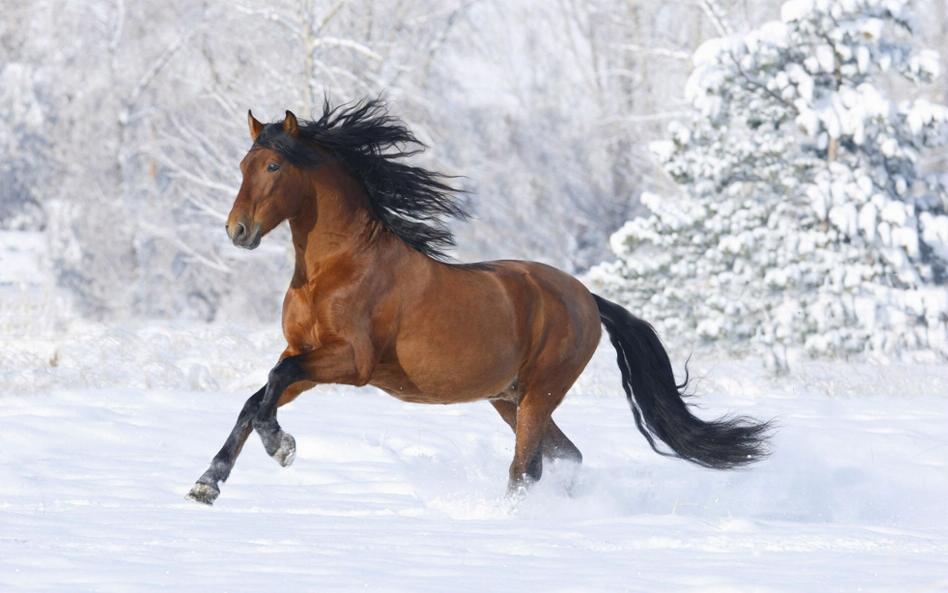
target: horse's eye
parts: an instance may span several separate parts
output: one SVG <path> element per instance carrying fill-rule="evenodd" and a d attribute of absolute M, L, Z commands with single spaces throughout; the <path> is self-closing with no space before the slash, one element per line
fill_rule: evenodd
<path fill-rule="evenodd" d="M 267 167 L 268 172 L 273 172 L 278 171 L 280 167 L 279 163 L 273 162 L 274 163 L 270 163 Z"/>

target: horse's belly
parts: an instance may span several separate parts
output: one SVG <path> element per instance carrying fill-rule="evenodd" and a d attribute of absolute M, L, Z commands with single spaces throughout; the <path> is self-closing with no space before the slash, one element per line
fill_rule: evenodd
<path fill-rule="evenodd" d="M 373 374 L 371 384 L 404 401 L 439 404 L 468 402 L 485 399 L 506 391 L 515 383 L 518 366 L 513 355 L 498 357 L 496 352 L 472 356 L 457 352 L 453 357 L 451 352 L 430 350 L 417 356 L 403 352 L 399 354 L 398 362 L 378 365 Z"/>
<path fill-rule="evenodd" d="M 508 390 L 516 380 L 526 352 L 522 324 L 516 305 L 502 284 L 492 272 L 440 267 L 440 275 L 422 294 L 417 295 L 413 306 L 405 308 L 400 319 L 398 333 L 383 359 L 383 367 L 378 380 L 371 381 L 396 397 L 410 401 L 434 403 L 466 402 L 489 398 Z"/>

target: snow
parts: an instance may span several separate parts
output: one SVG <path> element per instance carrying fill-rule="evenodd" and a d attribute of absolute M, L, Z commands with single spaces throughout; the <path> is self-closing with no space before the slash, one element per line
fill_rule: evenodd
<path fill-rule="evenodd" d="M 186 502 L 182 497 L 224 439 L 241 404 L 263 374 L 236 370 L 222 381 L 244 387 L 198 391 L 185 372 L 164 374 L 168 387 L 127 386 L 124 371 L 93 376 L 98 388 L 61 380 L 33 393 L 8 377 L 30 369 L 5 369 L 0 459 L 0 591 L 163 591 L 246 590 L 495 591 L 525 588 L 555 591 L 660 590 L 667 591 L 885 591 L 948 587 L 942 564 L 948 548 L 948 453 L 946 379 L 943 367 L 810 364 L 789 379 L 773 380 L 754 362 L 695 360 L 703 416 L 736 411 L 779 421 L 771 459 L 748 471 L 717 473 L 653 454 L 635 430 L 620 388 L 612 351 L 604 346 L 555 417 L 587 456 L 583 467 L 549 466 L 543 480 L 519 504 L 503 499 L 506 471 L 512 453 L 513 437 L 487 403 L 447 407 L 404 404 L 372 390 L 324 386 L 281 410 L 281 422 L 297 439 L 300 454 L 292 468 L 278 468 L 253 436 L 214 508 Z M 148 350 L 158 337 L 165 345 L 165 359 L 186 368 L 195 365 L 185 333 L 150 326 L 127 333 L 120 350 Z M 207 370 L 229 356 L 244 362 L 272 356 L 276 348 L 234 347 L 240 332 L 218 328 L 216 352 L 205 351 Z M 113 350 L 108 344 L 97 351 L 103 362 Z M 210 338 L 205 327 L 190 335 Z"/>
<path fill-rule="evenodd" d="M 3 264 L 0 268 L 0 288 L 7 286 L 23 287 L 25 285 L 43 282 L 44 277 L 39 271 L 37 263 L 45 254 L 45 238 L 41 232 L 4 231 L 0 229 L 0 248 L 3 252 L 0 258 Z"/>
<path fill-rule="evenodd" d="M 802 19 L 810 12 L 812 11 L 812 6 L 813 4 L 811 0 L 791 0 L 781 4 L 781 19 L 785 22 L 789 22 Z"/>
<path fill-rule="evenodd" d="M 0 267 L 15 260 L 22 264 L 15 280 L 0 286 L 0 305 L 31 298 L 49 309 L 22 309 L 29 319 L 8 319 L 0 351 L 0 591 L 196 592 L 214 591 L 640 591 L 884 591 L 941 590 L 948 586 L 943 567 L 948 545 L 948 403 L 944 365 L 794 362 L 792 375 L 776 379 L 758 363 L 699 355 L 690 363 L 702 417 L 732 412 L 777 420 L 772 457 L 746 471 L 714 472 L 654 454 L 634 428 L 609 343 L 605 342 L 558 412 L 555 419 L 585 454 L 584 466 L 547 464 L 543 480 L 518 502 L 504 498 L 506 472 L 513 450 L 513 435 L 487 403 L 433 407 L 402 403 L 370 388 L 321 386 L 280 411 L 281 424 L 297 438 L 298 455 L 293 467 L 279 468 L 253 435 L 214 507 L 204 507 L 183 498 L 223 441 L 244 399 L 258 387 L 281 347 L 278 325 L 249 328 L 237 323 L 191 324 L 164 322 L 109 324 L 76 321 L 42 282 L 43 270 L 8 249 L 0 250 Z M 671 352 L 679 364 L 685 352 Z"/>

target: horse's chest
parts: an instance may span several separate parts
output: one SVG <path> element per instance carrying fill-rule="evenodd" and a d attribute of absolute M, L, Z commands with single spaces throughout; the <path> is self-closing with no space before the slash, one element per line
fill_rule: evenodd
<path fill-rule="evenodd" d="M 319 329 L 318 316 L 314 301 L 307 291 L 299 290 L 290 290 L 284 300 L 282 323 L 284 335 L 289 345 L 299 350 L 303 351 L 312 349 L 319 342 L 318 335 Z"/>

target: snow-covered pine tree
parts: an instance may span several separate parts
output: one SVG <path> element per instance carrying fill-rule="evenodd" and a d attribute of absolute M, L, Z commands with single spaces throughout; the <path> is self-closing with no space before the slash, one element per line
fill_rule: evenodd
<path fill-rule="evenodd" d="M 948 225 L 945 171 L 926 175 L 922 159 L 946 141 L 948 109 L 921 99 L 898 100 L 887 95 L 888 89 L 929 83 L 938 76 L 937 53 L 913 48 L 907 1 L 903 0 L 793 0 L 783 4 L 781 18 L 747 34 L 712 40 L 698 48 L 685 96 L 695 109 L 695 121 L 670 125 L 670 140 L 653 145 L 664 168 L 681 190 L 675 196 L 642 195 L 649 214 L 626 223 L 610 240 L 617 260 L 597 266 L 588 275 L 594 287 L 627 304 L 646 319 L 653 320 L 668 339 L 700 337 L 733 348 L 765 352 L 776 368 L 786 367 L 788 352 L 803 350 L 812 355 L 920 351 L 948 357 L 945 265 L 948 254 Z M 898 77 L 911 83 L 892 84 Z"/>

